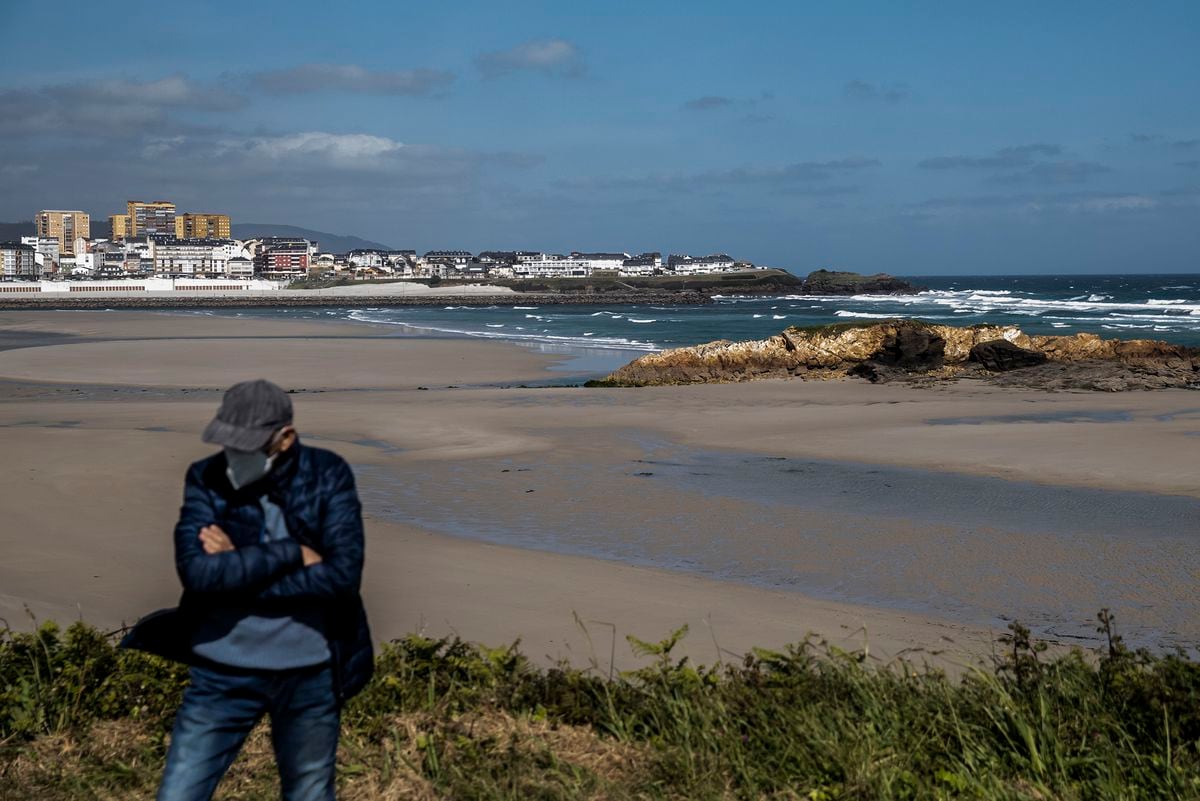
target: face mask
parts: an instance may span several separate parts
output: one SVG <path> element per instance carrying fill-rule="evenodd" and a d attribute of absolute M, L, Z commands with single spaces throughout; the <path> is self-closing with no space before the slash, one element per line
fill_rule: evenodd
<path fill-rule="evenodd" d="M 248 452 L 232 450 L 227 448 L 225 452 L 227 463 L 226 474 L 234 489 L 240 489 L 261 479 L 269 473 L 275 459 L 275 455 L 269 456 L 261 451 Z"/>

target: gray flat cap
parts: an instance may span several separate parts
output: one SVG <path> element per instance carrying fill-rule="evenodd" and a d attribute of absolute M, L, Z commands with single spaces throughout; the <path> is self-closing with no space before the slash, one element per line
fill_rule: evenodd
<path fill-rule="evenodd" d="M 275 432 L 284 426 L 293 423 L 293 410 L 291 400 L 283 390 L 273 383 L 263 379 L 257 379 L 236 384 L 226 391 L 217 414 L 203 432 L 203 441 L 242 451 L 255 451 L 264 447 Z"/>

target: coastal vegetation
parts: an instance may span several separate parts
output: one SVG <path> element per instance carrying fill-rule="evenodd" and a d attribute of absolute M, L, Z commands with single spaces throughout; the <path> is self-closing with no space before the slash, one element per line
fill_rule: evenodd
<path fill-rule="evenodd" d="M 513 646 L 496 648 L 412 635 L 381 647 L 375 679 L 345 710 L 339 762 L 339 797 L 347 799 L 918 799 L 1109 799 L 1197 797 L 1200 793 L 1200 665 L 1181 653 L 1160 655 L 1125 648 L 1106 610 L 1097 617 L 1103 646 L 1099 652 L 1049 652 L 1016 622 L 997 644 L 992 666 L 965 669 L 959 676 L 904 660 L 881 664 L 866 651 L 844 652 L 812 640 L 710 666 L 696 666 L 672 653 L 686 628 L 656 643 L 629 640 L 646 662 L 640 669 L 616 674 L 596 659 L 590 669 L 535 666 Z M 162 764 L 172 717 L 187 676 L 181 667 L 141 653 L 116 649 L 114 637 L 78 622 L 64 630 L 48 622 L 30 633 L 5 632 L 0 642 L 0 799 L 151 799 Z M 219 797 L 253 799 L 278 797 L 269 740 L 260 726 L 226 779 Z"/>

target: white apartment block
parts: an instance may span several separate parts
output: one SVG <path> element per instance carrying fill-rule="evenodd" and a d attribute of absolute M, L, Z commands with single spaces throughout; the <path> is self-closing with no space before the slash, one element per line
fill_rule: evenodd
<path fill-rule="evenodd" d="M 362 268 L 381 268 L 385 266 L 386 260 L 384 252 L 376 250 L 352 250 L 347 255 L 348 262 L 355 267 Z"/>
<path fill-rule="evenodd" d="M 154 271 L 156 275 L 176 277 L 203 276 L 225 276 L 228 262 L 234 256 L 239 246 L 230 240 L 182 239 L 165 239 L 154 243 Z"/>
<path fill-rule="evenodd" d="M 513 266 L 515 278 L 550 278 L 573 277 L 586 277 L 592 274 L 591 264 L 588 259 L 542 254 L 543 258 L 539 260 L 532 260 L 520 261 Z"/>
<path fill-rule="evenodd" d="M 242 280 L 254 279 L 254 262 L 250 259 L 241 256 L 237 256 L 228 260 L 226 264 L 226 275 L 230 278 Z"/>
<path fill-rule="evenodd" d="M 60 243 L 57 238 L 34 236 L 22 236 L 20 242 L 31 247 L 35 250 L 35 260 L 40 272 L 53 271 L 60 260 Z"/>
<path fill-rule="evenodd" d="M 714 254 L 709 256 L 695 257 L 683 255 L 678 256 L 673 255 L 669 258 L 668 265 L 669 271 L 679 275 L 696 275 L 732 271 L 735 264 L 734 260 L 725 254 Z"/>
<path fill-rule="evenodd" d="M 661 255 L 655 251 L 628 258 L 623 262 L 620 275 L 633 277 L 640 276 L 651 276 L 661 272 L 662 266 Z"/>
<path fill-rule="evenodd" d="M 22 279 L 35 279 L 39 277 L 39 271 L 36 259 L 36 251 L 32 246 L 18 242 L 0 243 L 0 278 L 9 280 Z"/>
<path fill-rule="evenodd" d="M 629 253 L 585 253 L 573 252 L 570 258 L 583 260 L 588 263 L 590 271 L 621 271 L 626 260 L 630 258 Z"/>

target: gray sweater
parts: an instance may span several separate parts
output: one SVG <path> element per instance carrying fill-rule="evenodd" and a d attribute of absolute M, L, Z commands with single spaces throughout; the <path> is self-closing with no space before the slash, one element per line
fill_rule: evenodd
<path fill-rule="evenodd" d="M 233 667 L 276 670 L 311 666 L 326 663 L 331 657 L 319 612 L 314 610 L 280 611 L 251 610 L 224 607 L 213 610 L 199 626 L 193 639 L 193 653 L 217 663 Z M 263 542 L 290 538 L 282 509 L 263 496 L 259 501 L 264 514 Z"/>

